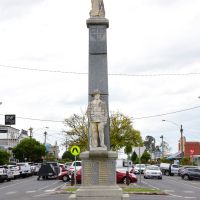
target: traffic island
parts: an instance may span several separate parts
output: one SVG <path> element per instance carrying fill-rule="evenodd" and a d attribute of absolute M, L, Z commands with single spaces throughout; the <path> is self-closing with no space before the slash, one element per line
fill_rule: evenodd
<path fill-rule="evenodd" d="M 136 185 L 136 187 L 122 186 L 120 185 L 122 190 L 124 194 L 133 194 L 150 195 L 166 195 L 168 194 L 158 189 L 150 188 L 137 187 Z M 70 187 L 70 186 L 66 188 L 61 189 L 63 190 L 57 191 L 57 193 L 62 193 L 60 194 L 64 193 L 71 194 L 77 193 L 76 192 L 79 187 L 78 186 L 74 187 Z"/>

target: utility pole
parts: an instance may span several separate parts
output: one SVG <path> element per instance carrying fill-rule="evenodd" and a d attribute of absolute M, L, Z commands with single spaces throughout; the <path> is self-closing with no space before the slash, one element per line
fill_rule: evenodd
<path fill-rule="evenodd" d="M 181 127 L 180 130 L 181 136 L 180 141 L 181 139 L 180 143 L 181 157 L 185 156 L 182 154 L 184 154 L 183 149 L 183 127 L 181 123 Z"/>
<path fill-rule="evenodd" d="M 162 159 L 164 157 L 164 153 L 163 140 L 163 135 L 160 136 L 160 137 L 162 140 L 161 146 L 162 148 Z"/>
<path fill-rule="evenodd" d="M 29 128 L 30 134 L 30 138 L 34 137 L 33 136 L 33 131 L 32 133 L 33 129 L 32 127 Z"/>
<path fill-rule="evenodd" d="M 46 144 L 47 132 L 45 130 L 44 134 L 45 138 L 44 142 L 45 146 Z"/>

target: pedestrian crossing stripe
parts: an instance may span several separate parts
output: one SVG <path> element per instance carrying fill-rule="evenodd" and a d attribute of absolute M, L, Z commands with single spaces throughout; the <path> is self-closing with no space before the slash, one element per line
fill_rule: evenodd
<path fill-rule="evenodd" d="M 70 150 L 71 154 L 75 156 L 79 155 L 80 154 L 80 150 L 79 146 L 75 146 L 77 145 L 73 146 L 72 146 Z"/>

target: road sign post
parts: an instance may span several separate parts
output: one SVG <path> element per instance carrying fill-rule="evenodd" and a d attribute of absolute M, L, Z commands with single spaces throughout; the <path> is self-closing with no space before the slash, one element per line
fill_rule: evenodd
<path fill-rule="evenodd" d="M 140 177 L 139 175 L 140 179 L 139 177 L 140 181 L 139 182 L 141 186 L 141 157 L 143 154 L 146 148 L 145 146 L 142 147 L 138 146 L 140 147 L 135 147 L 135 149 L 134 150 L 137 155 L 138 155 L 139 159 L 139 165 Z"/>
<path fill-rule="evenodd" d="M 76 156 L 80 154 L 80 150 L 79 146 L 72 146 L 70 150 L 71 154 L 75 156 L 75 164 L 74 177 L 74 184 L 76 187 Z"/>

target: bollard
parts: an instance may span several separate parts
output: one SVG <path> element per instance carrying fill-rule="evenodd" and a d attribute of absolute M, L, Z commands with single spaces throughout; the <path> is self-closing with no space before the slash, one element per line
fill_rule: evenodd
<path fill-rule="evenodd" d="M 74 175 L 74 173 L 72 173 L 71 178 L 71 186 L 73 186 L 75 182 Z"/>
<path fill-rule="evenodd" d="M 130 172 L 126 171 L 126 185 L 129 185 L 130 183 L 129 173 Z"/>

